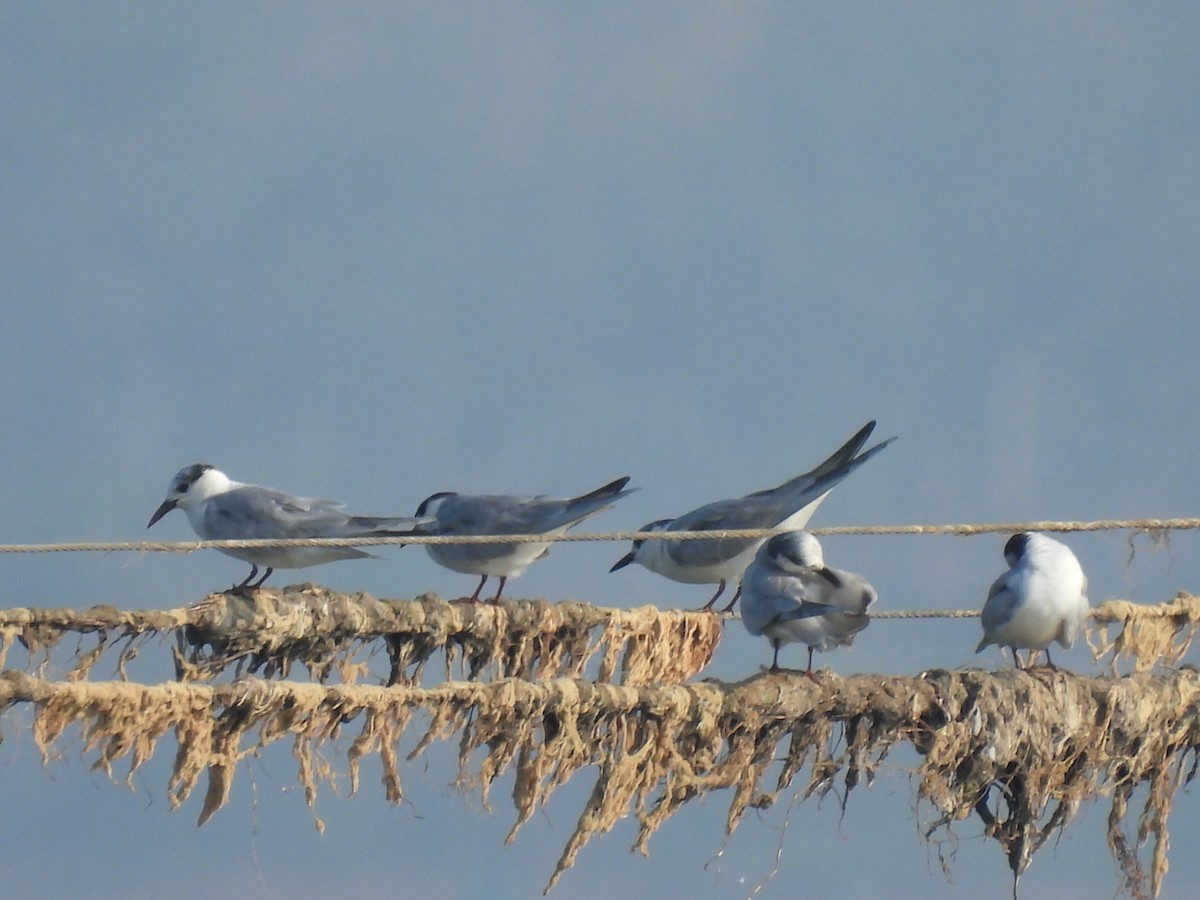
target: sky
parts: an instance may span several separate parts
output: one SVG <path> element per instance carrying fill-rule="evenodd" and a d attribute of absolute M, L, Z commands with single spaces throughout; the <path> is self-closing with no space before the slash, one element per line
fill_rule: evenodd
<path fill-rule="evenodd" d="M 870 418 L 898 441 L 833 491 L 813 525 L 1189 516 L 1193 514 L 1200 267 L 1200 12 L 1192 4 L 476 4 L 51 4 L 8 4 L 0 15 L 0 246 L 3 497 L 0 543 L 191 538 L 181 513 L 144 530 L 178 468 L 205 461 L 242 480 L 345 501 L 355 513 L 403 516 L 434 491 L 578 494 L 625 474 L 641 489 L 587 527 L 622 530 L 775 484 L 814 466 Z M 165 794 L 169 752 L 141 771 L 131 792 L 90 771 L 76 743 L 43 769 L 20 710 L 0 719 L 6 896 L 533 897 L 543 888 L 592 784 L 579 776 L 505 847 L 512 811 L 451 790 L 452 751 L 404 769 L 411 802 L 390 808 L 368 772 L 358 795 L 322 791 L 318 835 L 284 748 L 239 772 L 230 806 L 197 831 L 198 798 L 170 813 Z M 748 896 L 782 858 L 760 896 L 1010 896 L 1003 853 L 963 822 L 949 879 L 919 835 L 929 819 L 899 761 L 840 816 L 835 802 L 750 815 L 723 846 L 724 794 L 691 804 L 654 836 L 648 860 L 631 854 L 632 821 L 593 841 L 552 896 Z M 176 608 L 245 576 L 244 564 L 213 553 L 4 556 L 6 606 Z M 975 537 L 837 537 L 824 541 L 827 561 L 869 577 L 884 608 L 978 608 L 1002 564 L 1003 534 Z M 505 593 L 619 606 L 698 607 L 709 589 L 672 583 L 637 566 L 608 574 L 623 545 L 558 546 Z M 1196 536 L 1177 532 L 1165 545 L 1108 531 L 1067 537 L 1089 576 L 1093 603 L 1115 596 L 1151 604 L 1200 587 Z M 818 659 L 841 674 L 1005 664 L 995 647 L 975 657 L 978 622 L 876 622 L 849 648 Z M 1103 836 L 1107 807 L 1095 804 L 1037 857 L 1022 882 L 1030 897 L 1108 897 L 1119 885 Z M 466 594 L 475 584 L 412 548 L 274 577 L 395 598 Z M 1200 865 L 1186 850 L 1200 823 L 1195 796 L 1182 792 L 1172 822 L 1175 850 L 1163 897 L 1189 897 Z M 736 681 L 769 662 L 769 647 L 732 623 L 707 674 Z M 1055 659 L 1078 672 L 1097 669 L 1079 646 Z"/>

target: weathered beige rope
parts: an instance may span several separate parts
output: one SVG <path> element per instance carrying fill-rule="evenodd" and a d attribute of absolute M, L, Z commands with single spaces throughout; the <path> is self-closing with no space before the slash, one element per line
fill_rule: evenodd
<path fill-rule="evenodd" d="M 251 549 L 285 547 L 357 547 L 414 544 L 471 544 L 655 540 L 678 541 L 705 539 L 757 539 L 778 533 L 778 529 L 731 529 L 687 532 L 633 531 L 597 533 L 474 535 L 455 536 L 419 535 L 375 537 L 157 542 L 145 541 L 117 542 L 84 542 L 0 545 L 0 553 L 39 553 L 88 551 L 109 552 L 193 552 L 204 549 Z M 1200 518 L 1175 518 L 1171 519 L 1112 519 L 1089 521 L 1041 521 L 1005 523 L 906 525 L 832 526 L 807 529 L 815 535 L 951 535 L 966 536 L 989 533 L 1013 533 L 1023 531 L 1061 532 L 1084 532 L 1127 529 L 1150 533 L 1200 529 Z"/>
<path fill-rule="evenodd" d="M 0 609 L 0 628 L 35 626 L 45 628 L 86 632 L 94 631 L 117 630 L 130 634 L 169 630 L 206 621 L 207 614 L 195 606 L 164 610 L 132 611 L 105 605 L 85 609 L 40 607 Z M 919 609 L 915 610 L 887 610 L 871 611 L 870 618 L 876 619 L 979 618 L 979 609 Z M 1110 610 L 1097 607 L 1090 610 L 1089 617 L 1101 622 L 1111 622 L 1114 617 Z M 295 592 L 295 587 L 260 591 L 258 596 Z M 492 606 L 464 604 L 462 610 L 490 611 Z M 302 589 L 313 591 L 325 590 L 314 585 L 303 585 Z M 544 601 L 513 600 L 512 603 L 548 602 Z M 412 602 L 407 600 L 389 600 L 392 604 Z M 726 618 L 738 618 L 740 614 L 734 613 Z M 224 594 L 214 594 L 211 598 L 221 598 Z M 690 611 L 676 610 L 680 615 Z M 1126 601 L 1106 601 L 1110 603 L 1121 603 Z M 705 613 L 717 617 L 716 612 Z"/>
<path fill-rule="evenodd" d="M 230 801 L 236 770 L 274 742 L 290 746 L 307 802 L 312 807 L 321 788 L 339 783 L 344 760 L 351 792 L 357 790 L 364 761 L 376 767 L 388 802 L 402 804 L 408 776 L 435 743 L 458 747 L 458 788 L 477 792 L 485 810 L 492 790 L 507 776 L 516 819 L 508 840 L 571 779 L 587 779 L 591 790 L 546 888 L 551 889 L 591 840 L 628 818 L 638 830 L 635 847 L 645 854 L 656 831 L 689 802 L 728 796 L 726 831 L 732 834 L 747 814 L 794 792 L 796 803 L 835 790 L 845 795 L 884 772 L 905 773 L 915 793 L 906 813 L 937 818 L 924 832 L 927 840 L 954 839 L 953 826 L 974 816 L 1003 850 L 1016 878 L 1048 839 L 1056 839 L 1086 801 L 1108 801 L 1108 844 L 1130 895 L 1155 896 L 1168 869 L 1169 813 L 1188 772 L 1200 726 L 1200 679 L 1194 670 L 1093 679 L 1063 672 L 1048 676 L 1006 668 L 999 671 L 934 669 L 917 677 L 824 674 L 818 682 L 793 673 L 758 675 L 732 685 L 716 682 L 625 687 L 572 678 L 443 683 L 434 687 L 296 683 L 248 678 L 224 684 L 48 681 L 17 670 L 0 671 L 0 712 L 15 704 L 31 704 L 31 736 L 46 761 L 58 757 L 65 741 L 79 741 L 93 768 L 115 779 L 119 763 L 128 782 L 155 755 L 174 760 L 165 795 L 169 808 L 181 807 L 208 774 L 198 824 L 204 824 Z M 900 769 L 893 760 L 899 747 L 914 760 Z M 396 749 L 416 743 L 407 758 Z"/>

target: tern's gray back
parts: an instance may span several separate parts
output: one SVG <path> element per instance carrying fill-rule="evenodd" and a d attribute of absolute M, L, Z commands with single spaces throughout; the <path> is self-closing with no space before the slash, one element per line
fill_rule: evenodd
<path fill-rule="evenodd" d="M 673 531 L 756 529 L 774 528 L 800 510 L 816 502 L 852 472 L 894 440 L 890 438 L 855 456 L 874 426 L 873 421 L 813 470 L 798 476 L 774 488 L 764 490 L 739 498 L 713 502 L 677 518 L 667 529 Z M 682 566 L 711 566 L 739 555 L 762 539 L 727 539 L 673 542 L 668 549 L 672 558 Z M 792 527 L 802 527 L 806 522 L 792 522 Z"/>
<path fill-rule="evenodd" d="M 629 478 L 621 478 L 588 494 L 573 498 L 515 495 L 470 495 L 448 494 L 435 495 L 420 506 L 423 511 L 433 499 L 438 501 L 435 510 L 436 525 L 422 529 L 433 534 L 448 536 L 561 533 L 591 515 L 606 509 L 616 500 L 633 491 L 622 489 Z M 429 544 L 426 551 L 440 564 L 461 571 L 508 576 L 519 574 L 531 563 L 548 552 L 547 543 L 482 543 L 478 544 Z"/>
<path fill-rule="evenodd" d="M 402 521 L 398 519 L 351 518 L 333 501 L 296 497 L 267 488 L 247 485 L 213 497 L 208 501 L 198 530 L 204 538 L 216 540 L 283 539 L 313 537 L 343 537 L 363 535 Z"/>
<path fill-rule="evenodd" d="M 742 614 L 745 625 L 752 634 L 760 634 L 774 622 L 818 616 L 824 617 L 827 631 L 839 639 L 849 637 L 867 626 L 866 612 L 875 598 L 875 591 L 866 580 L 857 574 L 829 568 L 807 568 L 797 572 L 786 573 L 774 566 L 761 564 L 757 562 L 747 570 L 742 597 Z"/>
<path fill-rule="evenodd" d="M 437 508 L 437 533 L 459 535 L 488 534 L 541 534 L 566 528 L 610 506 L 614 500 L 632 491 L 622 491 L 616 494 L 602 497 L 579 499 L 556 498 L 545 496 L 493 495 L 453 495 L 445 498 Z"/>
<path fill-rule="evenodd" d="M 785 573 L 773 565 L 761 563 L 761 555 L 746 571 L 742 587 L 741 612 L 744 625 L 752 635 L 761 635 L 766 627 L 784 615 L 793 615 L 803 608 L 808 597 L 806 583 L 799 575 Z M 825 611 L 826 607 L 815 608 L 814 612 Z"/>
<path fill-rule="evenodd" d="M 866 579 L 856 573 L 826 567 L 822 574 L 823 578 L 830 586 L 824 589 L 821 601 L 831 605 L 837 613 L 852 619 L 857 623 L 867 612 L 876 599 L 875 590 Z"/>
<path fill-rule="evenodd" d="M 713 502 L 683 515 L 674 520 L 666 530 L 673 531 L 698 531 L 772 528 L 784 519 L 791 510 L 782 513 L 778 498 L 763 493 L 740 498 Z M 755 544 L 761 543 L 761 538 L 724 538 L 720 539 L 679 541 L 668 544 L 670 556 L 681 565 L 701 567 L 713 566 L 739 555 Z"/>
<path fill-rule="evenodd" d="M 774 528 L 793 514 L 817 500 L 848 473 L 844 473 L 831 483 L 804 475 L 779 487 L 738 498 L 713 502 L 676 518 L 667 531 L 700 531 Z M 762 542 L 762 538 L 721 538 L 717 539 L 672 542 L 669 546 L 670 555 L 679 565 L 696 566 L 712 566 L 737 556 L 751 547 Z M 793 527 L 803 527 L 804 522 L 795 522 Z"/>

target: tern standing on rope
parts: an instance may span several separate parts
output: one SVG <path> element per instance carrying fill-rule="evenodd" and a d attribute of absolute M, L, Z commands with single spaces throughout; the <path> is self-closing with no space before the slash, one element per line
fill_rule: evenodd
<path fill-rule="evenodd" d="M 196 464 L 180 470 L 171 481 L 166 498 L 150 519 L 148 528 L 176 507 L 184 510 L 194 531 L 204 540 L 262 540 L 310 538 L 350 538 L 412 534 L 411 527 L 422 523 L 420 519 L 350 516 L 342 511 L 342 504 L 333 501 L 296 497 L 268 488 L 234 481 L 212 465 Z M 251 564 L 251 573 L 234 590 L 254 590 L 260 587 L 276 568 L 300 568 L 338 560 L 374 557 L 370 553 L 351 547 L 279 547 L 273 548 L 220 549 L 223 553 Z M 260 565 L 267 568 L 261 579 L 254 581 Z"/>
<path fill-rule="evenodd" d="M 1049 654 L 1049 645 L 1055 640 L 1065 648 L 1070 648 L 1089 613 L 1086 578 L 1074 553 L 1063 543 L 1038 532 L 1022 532 L 1012 536 L 1005 545 L 1004 556 L 1011 568 L 993 583 L 982 611 L 983 637 L 976 649 L 977 653 L 992 644 L 1011 648 L 1016 666 L 1022 668 L 1016 649 L 1045 650 L 1048 667 L 1055 668 Z"/>
<path fill-rule="evenodd" d="M 695 531 L 780 528 L 795 529 L 803 528 L 831 489 L 862 464 L 894 440 L 890 438 L 859 454 L 877 423 L 870 421 L 832 455 L 813 470 L 792 479 L 777 487 L 756 492 L 740 498 L 713 502 L 673 519 L 662 519 L 646 525 L 641 531 Z M 616 562 L 609 571 L 615 571 L 635 562 L 670 579 L 687 584 L 719 584 L 716 592 L 703 608 L 710 609 L 731 580 L 739 580 L 765 539 L 730 538 L 672 541 L 648 539 L 634 541 L 631 552 Z M 724 612 L 732 610 L 742 592 L 739 586 Z"/>
<path fill-rule="evenodd" d="M 770 672 L 779 672 L 778 657 L 780 646 L 798 641 L 808 645 L 808 664 L 804 674 L 815 680 L 812 670 L 813 652 L 851 644 L 855 635 L 869 625 L 868 611 L 877 598 L 874 588 L 860 575 L 828 567 L 824 563 L 822 547 L 814 536 L 802 530 L 774 535 L 760 549 L 745 573 L 741 603 L 742 621 L 750 635 L 767 637 L 775 651 Z"/>
<path fill-rule="evenodd" d="M 547 496 L 489 495 L 462 495 L 451 492 L 434 493 L 419 505 L 416 516 L 433 518 L 433 524 L 422 528 L 420 533 L 443 536 L 527 534 L 559 535 L 585 519 L 607 508 L 636 489 L 624 489 L 630 478 L 622 477 L 589 493 L 573 498 L 555 498 Z M 523 543 L 425 544 L 428 553 L 438 564 L 455 571 L 482 576 L 469 600 L 476 603 L 489 576 L 499 577 L 499 585 L 491 603 L 498 603 L 507 579 L 522 574 L 528 566 L 549 553 L 550 542 Z"/>

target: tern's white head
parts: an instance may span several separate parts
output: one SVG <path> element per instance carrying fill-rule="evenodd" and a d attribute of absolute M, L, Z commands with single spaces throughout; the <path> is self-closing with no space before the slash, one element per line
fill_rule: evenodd
<path fill-rule="evenodd" d="M 179 471 L 172 479 L 168 488 L 166 498 L 152 516 L 147 527 L 152 526 L 168 512 L 177 507 L 189 511 L 198 504 L 214 496 L 228 491 L 235 483 L 219 470 L 208 464 L 193 464 Z"/>

